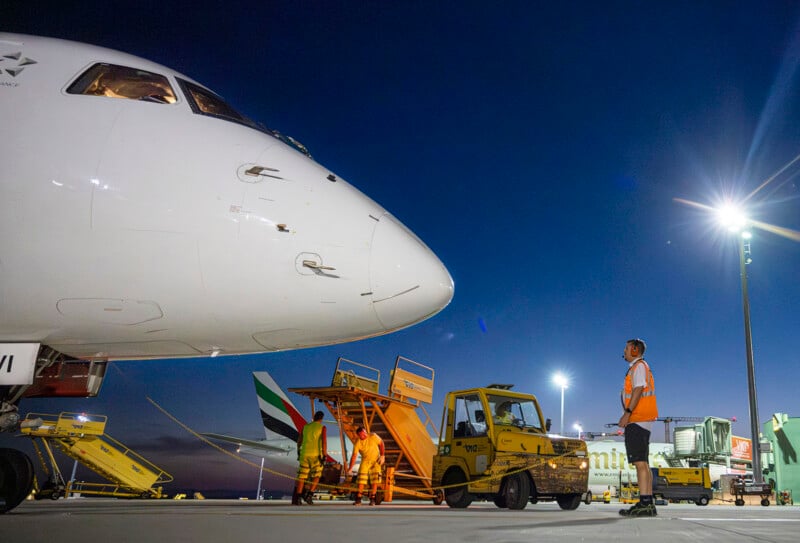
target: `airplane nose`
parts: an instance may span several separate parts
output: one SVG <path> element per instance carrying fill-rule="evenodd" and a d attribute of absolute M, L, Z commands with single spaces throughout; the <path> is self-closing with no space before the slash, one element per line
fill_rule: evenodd
<path fill-rule="evenodd" d="M 432 251 L 414 234 L 388 213 L 383 213 L 375 229 L 370 258 L 370 279 L 374 310 L 378 319 L 387 331 L 403 328 L 431 317 L 449 304 L 454 294 L 453 280 L 445 267 Z"/>

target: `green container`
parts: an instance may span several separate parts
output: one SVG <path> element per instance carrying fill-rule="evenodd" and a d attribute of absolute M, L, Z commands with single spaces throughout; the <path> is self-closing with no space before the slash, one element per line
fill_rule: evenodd
<path fill-rule="evenodd" d="M 772 418 L 764 423 L 762 429 L 763 439 L 771 444 L 771 452 L 762 453 L 762 468 L 765 474 L 765 480 L 772 484 L 776 493 L 776 500 L 778 504 L 790 505 L 793 501 L 793 496 L 800 496 L 800 418 L 792 417 L 782 413 L 775 413 Z"/>

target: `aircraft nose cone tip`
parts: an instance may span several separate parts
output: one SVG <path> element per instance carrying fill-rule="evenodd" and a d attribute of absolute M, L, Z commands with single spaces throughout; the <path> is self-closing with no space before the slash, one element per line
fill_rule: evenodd
<path fill-rule="evenodd" d="M 391 215 L 384 214 L 376 227 L 373 238 L 370 262 L 370 273 L 373 307 L 378 319 L 387 331 L 406 327 L 431 317 L 449 304 L 454 294 L 453 280 L 446 268 L 434 253 L 415 235 Z"/>

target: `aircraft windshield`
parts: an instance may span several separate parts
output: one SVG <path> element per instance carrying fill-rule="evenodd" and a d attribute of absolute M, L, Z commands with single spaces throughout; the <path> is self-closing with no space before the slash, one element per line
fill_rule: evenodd
<path fill-rule="evenodd" d="M 206 115 L 233 122 L 245 125 L 268 134 L 279 139 L 307 156 L 311 156 L 306 147 L 289 136 L 285 136 L 277 131 L 266 127 L 241 114 L 228 104 L 219 96 L 204 88 L 184 80 L 178 79 L 186 94 L 193 111 L 198 114 Z"/>
<path fill-rule="evenodd" d="M 94 65 L 85 72 L 67 89 L 66 93 L 109 97 L 148 101 L 163 104 L 171 104 L 176 102 L 176 96 L 167 78 L 161 75 L 128 67 L 120 66 L 104 63 L 99 63 Z"/>
<path fill-rule="evenodd" d="M 105 63 L 97 63 L 84 72 L 67 90 L 67 94 L 75 94 L 139 100 L 171 105 L 177 101 L 176 94 L 166 77 L 159 74 L 133 68 Z M 199 114 L 241 124 L 273 136 L 307 156 L 312 157 L 306 147 L 296 140 L 277 131 L 266 127 L 241 114 L 217 95 L 207 89 L 184 80 L 178 79 L 193 112 Z"/>

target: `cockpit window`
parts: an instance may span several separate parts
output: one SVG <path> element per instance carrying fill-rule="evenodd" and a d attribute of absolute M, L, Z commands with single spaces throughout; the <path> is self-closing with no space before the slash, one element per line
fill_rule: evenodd
<path fill-rule="evenodd" d="M 272 136 L 284 142 L 309 157 L 312 157 L 306 147 L 296 140 L 277 131 L 266 127 L 241 114 L 228 104 L 219 96 L 204 88 L 182 79 L 178 78 L 178 82 L 182 88 L 193 111 L 198 114 L 205 115 L 244 125 Z"/>
<path fill-rule="evenodd" d="M 148 101 L 165 104 L 171 104 L 176 102 L 176 95 L 166 77 L 158 74 L 133 68 L 103 63 L 99 63 L 94 65 L 85 72 L 67 89 L 67 93 L 100 96 Z"/>
<path fill-rule="evenodd" d="M 194 112 L 200 114 L 207 115 L 242 124 L 261 130 L 261 128 L 253 121 L 236 111 L 233 107 L 228 104 L 219 96 L 208 90 L 184 80 L 179 79 L 179 83 L 183 88 L 191 106 Z"/>

